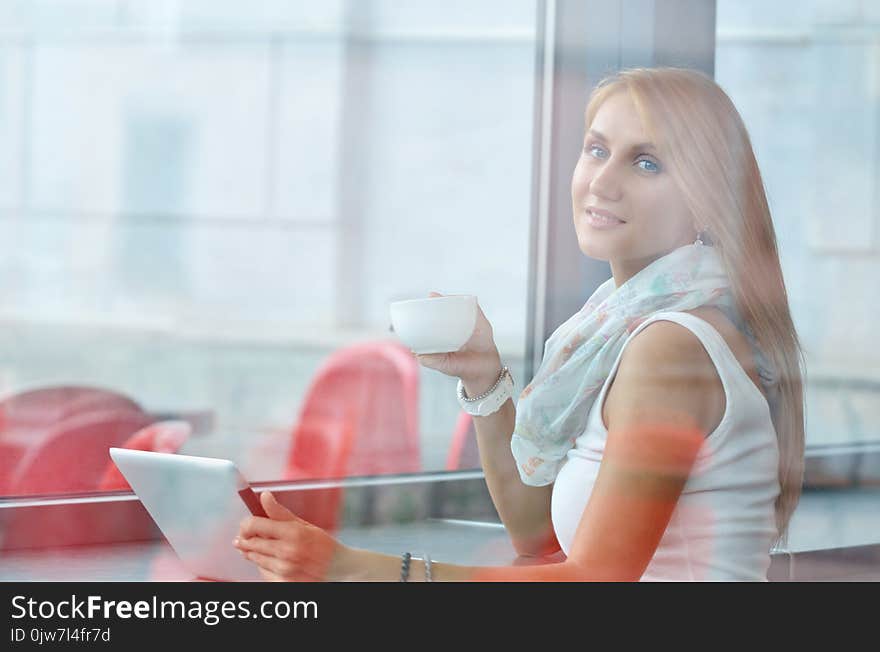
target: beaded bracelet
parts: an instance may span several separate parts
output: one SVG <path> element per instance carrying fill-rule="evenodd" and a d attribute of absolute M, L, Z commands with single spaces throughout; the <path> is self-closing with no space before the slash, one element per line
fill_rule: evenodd
<path fill-rule="evenodd" d="M 429 555 L 425 552 L 423 559 L 425 566 L 425 582 L 432 582 L 432 561 Z"/>
<path fill-rule="evenodd" d="M 402 554 L 402 560 L 400 578 L 400 582 L 407 582 L 408 580 L 410 566 L 411 554 L 412 553 L 406 552 Z"/>
<path fill-rule="evenodd" d="M 503 380 L 505 375 L 509 373 L 509 369 L 507 366 L 503 366 L 495 383 L 487 390 L 478 396 L 468 398 L 462 386 L 460 399 L 468 403 L 476 402 L 485 398 L 492 394 L 496 390 Z"/>

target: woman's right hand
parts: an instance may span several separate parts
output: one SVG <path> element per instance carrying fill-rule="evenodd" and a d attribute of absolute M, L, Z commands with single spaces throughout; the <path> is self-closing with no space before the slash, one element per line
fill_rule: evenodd
<path fill-rule="evenodd" d="M 474 330 L 468 341 L 458 350 L 454 352 L 430 354 L 416 354 L 416 358 L 422 366 L 439 371 L 447 375 L 460 378 L 468 396 L 476 396 L 490 388 L 496 381 L 502 369 L 501 359 L 494 341 L 492 326 L 477 303 L 477 317 Z M 429 297 L 438 297 L 443 295 L 432 291 Z"/>

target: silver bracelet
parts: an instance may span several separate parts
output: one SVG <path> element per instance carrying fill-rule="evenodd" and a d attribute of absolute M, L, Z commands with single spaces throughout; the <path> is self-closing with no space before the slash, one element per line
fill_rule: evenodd
<path fill-rule="evenodd" d="M 411 554 L 408 552 L 402 553 L 401 562 L 400 582 L 408 582 L 410 567 Z"/>
<path fill-rule="evenodd" d="M 425 582 L 432 582 L 432 561 L 429 555 L 426 552 L 423 557 L 425 568 Z"/>
<path fill-rule="evenodd" d="M 509 371 L 507 366 L 503 366 L 501 371 L 494 385 L 486 391 L 478 396 L 470 398 L 465 395 L 463 388 L 462 389 L 462 400 L 466 402 L 475 402 L 483 399 L 492 394 L 502 381 L 505 375 Z"/>

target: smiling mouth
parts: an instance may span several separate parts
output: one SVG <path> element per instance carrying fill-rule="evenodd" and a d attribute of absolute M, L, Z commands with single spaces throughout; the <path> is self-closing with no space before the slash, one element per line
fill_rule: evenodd
<path fill-rule="evenodd" d="M 585 209 L 585 213 L 589 223 L 596 226 L 610 226 L 624 224 L 624 221 L 612 216 L 597 213 L 589 209 Z"/>

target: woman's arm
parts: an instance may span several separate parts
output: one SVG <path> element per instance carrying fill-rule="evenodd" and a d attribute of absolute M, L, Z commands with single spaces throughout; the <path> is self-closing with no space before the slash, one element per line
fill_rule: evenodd
<path fill-rule="evenodd" d="M 589 499 L 575 533 L 568 560 L 588 572 L 617 580 L 638 580 L 650 562 L 665 531 L 705 439 L 706 424 L 713 421 L 720 381 L 712 361 L 697 337 L 686 328 L 672 322 L 660 321 L 648 326 L 627 345 L 606 401 L 608 435 L 601 465 Z"/>
<path fill-rule="evenodd" d="M 458 567 L 448 570 L 453 577 L 461 574 L 475 580 L 548 581 L 634 581 L 639 579 L 650 562 L 667 527 L 710 426 L 718 420 L 718 397 L 723 391 L 715 366 L 699 339 L 688 329 L 674 322 L 660 321 L 645 328 L 627 345 L 606 400 L 608 435 L 601 465 L 566 559 L 563 563 L 517 568 L 503 567 L 462 569 Z M 447 569 L 438 565 L 438 577 Z"/>
<path fill-rule="evenodd" d="M 401 568 L 401 557 L 346 546 L 322 530 L 300 519 L 276 501 L 270 492 L 261 492 L 261 502 L 270 518 L 249 517 L 242 522 L 240 533 L 233 543 L 245 558 L 257 564 L 265 580 L 272 581 L 299 581 L 396 582 L 400 580 Z M 432 580 L 445 582 L 466 581 L 562 581 L 580 578 L 564 563 L 519 567 L 473 567 L 437 562 L 432 562 Z M 412 558 L 407 581 L 421 582 L 426 580 L 425 565 L 422 559 Z"/>
<path fill-rule="evenodd" d="M 522 483 L 510 447 L 511 439 L 515 424 L 515 407 L 512 400 L 508 400 L 497 412 L 485 417 L 474 417 L 477 442 L 483 470 L 491 497 L 515 549 L 524 557 L 544 556 L 559 549 L 550 520 L 550 499 L 552 487 L 531 487 Z M 494 384 L 502 368 L 500 355 L 494 341 L 493 329 L 478 304 L 476 325 L 470 339 L 458 352 L 416 355 L 420 365 L 460 379 L 468 396 L 480 395 Z M 443 296 L 432 291 L 431 296 Z"/>
<path fill-rule="evenodd" d="M 491 497 L 516 551 L 523 556 L 546 556 L 560 549 L 552 526 L 550 504 L 552 492 L 552 485 L 537 487 L 527 485 L 522 482 L 511 450 L 510 443 L 515 424 L 516 409 L 511 398 L 496 412 L 486 417 L 473 416 L 481 463 Z M 481 389 L 468 387 L 465 383 L 465 391 L 470 395 L 478 395 Z"/>
<path fill-rule="evenodd" d="M 504 566 L 494 567 L 477 567 L 458 565 L 433 561 L 431 575 L 434 582 L 509 581 L 581 581 L 586 578 L 579 577 L 578 572 L 565 562 L 521 567 Z M 340 581 L 400 581 L 401 557 L 388 555 L 360 549 L 349 549 L 347 564 L 348 572 L 336 579 Z M 424 559 L 412 558 L 408 578 L 410 582 L 426 582 Z"/>
<path fill-rule="evenodd" d="M 609 436 L 593 502 L 587 521 L 598 520 L 599 526 L 585 525 L 585 537 L 595 536 L 603 541 L 646 541 L 649 535 L 659 541 L 689 472 L 687 455 L 695 455 L 714 416 L 713 408 L 724 391 L 713 362 L 696 335 L 676 322 L 660 321 L 646 327 L 627 346 L 606 399 Z M 551 519 L 550 504 L 553 486 L 533 487 L 522 483 L 510 447 L 516 411 L 510 399 L 498 412 L 487 417 L 474 417 L 482 466 L 493 501 L 519 555 L 543 557 L 559 550 Z M 632 518 L 620 516 L 624 488 L 638 488 L 648 497 L 667 496 L 666 501 L 650 504 L 651 514 L 631 514 Z M 631 440 L 642 441 L 645 429 L 656 434 L 652 440 L 641 443 L 648 451 L 630 447 Z M 663 470 L 662 478 L 651 470 L 655 465 L 662 470 L 671 462 L 675 465 L 674 479 Z M 648 563 L 657 544 L 638 555 Z M 603 491 L 617 497 L 605 504 L 607 499 L 599 499 Z M 666 454 L 685 455 L 685 459 L 667 460 Z M 639 473 L 632 473 L 631 464 L 641 465 Z M 631 531 L 633 524 L 641 524 L 645 530 Z M 595 554 L 595 544 L 591 544 L 587 559 Z M 475 386 L 474 392 L 486 389 Z"/>

